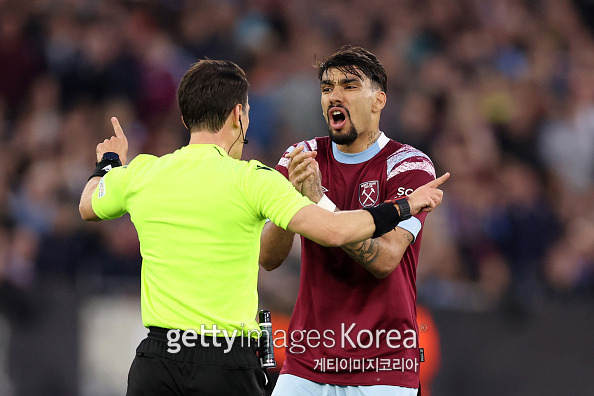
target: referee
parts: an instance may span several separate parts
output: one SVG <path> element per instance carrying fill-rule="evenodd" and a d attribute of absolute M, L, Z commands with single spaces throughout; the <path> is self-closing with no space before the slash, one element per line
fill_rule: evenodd
<path fill-rule="evenodd" d="M 141 272 L 141 307 L 143 324 L 149 329 L 148 337 L 139 344 L 128 378 L 128 395 L 264 395 L 265 376 L 259 365 L 257 355 L 258 324 L 255 319 L 258 305 L 257 283 L 260 236 L 265 220 L 269 219 L 281 227 L 301 234 L 325 246 L 336 246 L 380 235 L 392 229 L 407 214 L 391 202 L 368 210 L 333 213 L 314 204 L 295 190 L 281 174 L 253 160 L 248 162 L 240 160 L 249 122 L 248 82 L 242 69 L 230 61 L 201 60 L 188 70 L 178 87 L 178 103 L 184 124 L 190 131 L 190 144 L 170 154 L 160 157 L 140 154 L 126 166 L 128 143 L 116 117 L 111 119 L 116 134 L 96 146 L 97 166 L 84 189 L 79 206 L 81 217 L 88 221 L 113 219 L 129 213 L 137 231 L 143 260 Z M 442 201 L 438 180 L 416 190 L 409 198 L 408 205 L 412 214 L 433 209 Z"/>

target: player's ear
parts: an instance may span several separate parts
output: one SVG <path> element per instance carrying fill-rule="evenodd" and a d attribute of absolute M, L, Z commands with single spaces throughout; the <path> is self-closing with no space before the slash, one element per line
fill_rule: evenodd
<path fill-rule="evenodd" d="M 382 110 L 385 106 L 386 105 L 387 97 L 384 91 L 380 90 L 379 90 L 375 93 L 375 97 L 374 102 L 372 106 L 372 111 L 374 112 L 378 112 Z"/>

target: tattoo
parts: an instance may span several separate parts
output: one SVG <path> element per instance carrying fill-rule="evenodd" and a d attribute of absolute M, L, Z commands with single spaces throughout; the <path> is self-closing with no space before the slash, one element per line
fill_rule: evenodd
<path fill-rule="evenodd" d="M 403 235 L 404 238 L 408 240 L 409 244 L 412 244 L 414 240 L 414 239 L 413 235 L 409 232 L 405 232 Z"/>
<path fill-rule="evenodd" d="M 369 139 L 367 144 L 367 148 L 371 147 L 378 139 L 380 135 L 380 133 L 381 132 L 377 131 L 369 134 Z"/>
<path fill-rule="evenodd" d="M 368 269 L 374 262 L 378 257 L 380 252 L 379 248 L 380 246 L 379 241 L 375 238 L 371 238 L 361 242 L 348 245 L 342 246 L 343 250 L 352 258 L 356 261 L 360 263 L 364 268 Z"/>

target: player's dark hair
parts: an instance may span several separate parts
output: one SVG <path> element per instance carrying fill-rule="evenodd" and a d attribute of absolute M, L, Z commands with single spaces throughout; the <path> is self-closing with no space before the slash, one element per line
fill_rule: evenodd
<path fill-rule="evenodd" d="M 230 113 L 237 104 L 241 104 L 245 108 L 248 98 L 249 85 L 244 71 L 234 63 L 230 61 L 205 59 L 193 64 L 183 77 L 178 87 L 177 96 L 178 105 L 185 123 L 190 130 L 197 129 L 218 132 L 223 126 Z"/>
<path fill-rule="evenodd" d="M 363 48 L 350 45 L 345 45 L 332 55 L 322 62 L 317 61 L 315 65 L 318 73 L 318 78 L 321 82 L 323 74 L 330 68 L 335 68 L 345 73 L 353 74 L 361 78 L 361 72 L 380 88 L 383 92 L 387 93 L 387 77 L 384 67 L 375 55 Z"/>

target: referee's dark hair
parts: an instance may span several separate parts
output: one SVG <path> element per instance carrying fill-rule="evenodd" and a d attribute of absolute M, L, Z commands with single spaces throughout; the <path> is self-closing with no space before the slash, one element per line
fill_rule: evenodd
<path fill-rule="evenodd" d="M 317 61 L 314 66 L 316 67 L 318 74 L 318 79 L 322 82 L 322 77 L 325 71 L 331 68 L 335 68 L 343 72 L 353 74 L 361 78 L 362 73 L 380 88 L 383 92 L 387 93 L 387 76 L 384 67 L 374 54 L 363 48 L 350 45 L 343 46 L 335 53 L 322 62 Z"/>
<path fill-rule="evenodd" d="M 178 105 L 185 123 L 191 132 L 195 130 L 207 130 L 213 132 L 219 131 L 223 126 L 230 113 L 237 104 L 247 105 L 249 84 L 244 71 L 234 63 L 230 61 L 205 59 L 193 64 L 183 77 L 178 88 L 177 95 Z"/>

